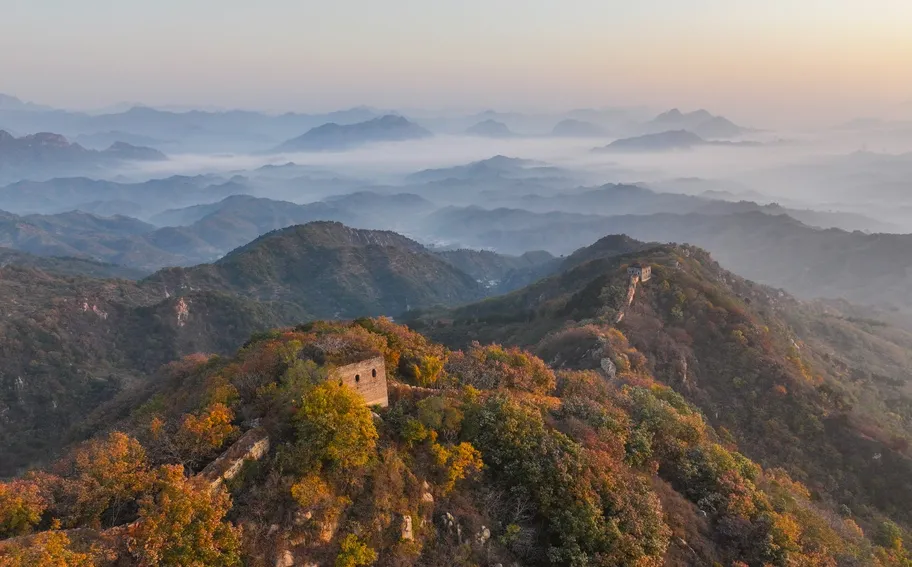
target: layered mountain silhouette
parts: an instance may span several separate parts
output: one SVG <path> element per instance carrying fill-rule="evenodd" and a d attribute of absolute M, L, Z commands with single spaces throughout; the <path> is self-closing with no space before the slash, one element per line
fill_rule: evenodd
<path fill-rule="evenodd" d="M 550 134 L 555 137 L 577 137 L 581 138 L 590 137 L 604 137 L 608 135 L 608 131 L 596 124 L 580 120 L 572 119 L 565 119 L 555 125 Z"/>
<path fill-rule="evenodd" d="M 240 179 L 227 181 L 215 176 L 178 176 L 135 183 L 128 183 L 77 177 L 56 178 L 45 181 L 19 181 L 0 188 L 0 201 L 6 209 L 20 214 L 35 213 L 58 213 L 76 209 L 93 211 L 104 208 L 110 212 L 121 211 L 138 216 L 159 212 L 166 209 L 202 203 L 211 203 L 233 195 L 249 193 L 251 189 Z"/>
<path fill-rule="evenodd" d="M 542 177 L 560 176 L 568 174 L 568 172 L 535 160 L 529 160 L 498 155 L 487 159 L 453 167 L 429 169 L 417 172 L 408 176 L 405 180 L 415 183 L 424 183 L 451 180 L 469 181 L 499 179 L 522 179 Z"/>
<path fill-rule="evenodd" d="M 467 129 L 466 133 L 472 136 L 495 138 L 511 138 L 517 135 L 510 130 L 508 126 L 502 122 L 491 119 L 489 119 L 478 123 Z"/>
<path fill-rule="evenodd" d="M 370 143 L 413 140 L 431 137 L 431 132 L 401 116 L 393 115 L 386 115 L 364 122 L 347 125 L 331 123 L 316 127 L 296 138 L 291 139 L 272 150 L 276 152 L 339 151 Z"/>
<path fill-rule="evenodd" d="M 647 126 L 648 133 L 655 133 L 660 131 L 677 130 L 686 130 L 704 138 L 733 138 L 750 131 L 721 116 L 716 116 L 703 109 L 683 114 L 679 109 L 675 108 L 656 116 Z"/>
<path fill-rule="evenodd" d="M 601 148 L 597 148 L 596 151 L 611 152 L 662 152 L 682 150 L 688 150 L 698 146 L 707 145 L 707 141 L 692 132 L 685 130 L 672 130 L 663 132 L 619 139 Z"/>
<path fill-rule="evenodd" d="M 51 133 L 38 133 L 17 138 L 8 132 L 0 130 L 0 179 L 9 179 L 15 177 L 24 177 L 37 173 L 45 177 L 49 174 L 90 170 L 98 167 L 115 165 L 131 161 L 160 161 L 168 158 L 162 153 L 152 148 L 134 146 L 123 142 L 115 142 L 103 151 L 89 150 L 76 143 L 71 143 L 62 135 Z"/>
<path fill-rule="evenodd" d="M 663 152 L 688 150 L 702 146 L 739 147 L 753 147 L 762 145 L 758 142 L 742 141 L 735 142 L 714 140 L 710 141 L 688 130 L 670 130 L 657 133 L 619 139 L 603 147 L 597 148 L 593 151 L 604 152 Z"/>

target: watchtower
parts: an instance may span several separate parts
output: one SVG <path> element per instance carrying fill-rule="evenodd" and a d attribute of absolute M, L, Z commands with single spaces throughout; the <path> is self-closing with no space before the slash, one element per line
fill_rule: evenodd
<path fill-rule="evenodd" d="M 647 282 L 651 277 L 651 266 L 638 263 L 634 263 L 627 268 L 628 277 L 637 278 L 641 282 Z"/>
<path fill-rule="evenodd" d="M 340 384 L 345 384 L 359 393 L 367 405 L 378 405 L 382 407 L 388 407 L 388 398 L 387 381 L 384 358 L 381 356 L 334 368 L 330 371 L 329 379 L 338 380 Z"/>

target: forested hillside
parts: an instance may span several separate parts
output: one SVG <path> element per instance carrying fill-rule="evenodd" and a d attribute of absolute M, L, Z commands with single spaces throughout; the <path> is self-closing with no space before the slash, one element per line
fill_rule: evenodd
<path fill-rule="evenodd" d="M 97 437 L 78 446 L 49 468 L 0 485 L 0 538 L 3 565 L 372 565 L 777 565 L 908 565 L 902 530 L 892 523 L 833 508 L 782 469 L 762 467 L 741 454 L 724 429 L 714 429 L 698 409 L 650 374 L 650 361 L 616 329 L 600 330 L 601 370 L 555 369 L 527 351 L 495 345 L 476 345 L 453 353 L 383 318 L 345 323 L 317 323 L 258 335 L 231 358 L 192 356 L 171 365 L 156 386 L 128 401 L 136 410 L 99 420 Z M 382 355 L 391 374 L 391 406 L 368 409 L 354 391 L 325 378 L 332 365 Z M 229 482 L 212 482 L 206 465 L 235 440 L 252 434 L 270 447 L 255 453 Z M 572 354 L 557 336 L 541 347 L 553 356 Z"/>
<path fill-rule="evenodd" d="M 18 467 L 49 457 L 86 414 L 121 390 L 137 382 L 144 382 L 162 365 L 193 352 L 230 353 L 255 332 L 316 318 L 351 317 L 359 315 L 399 315 L 410 308 L 460 304 L 483 297 L 486 290 L 475 280 L 408 239 L 391 232 L 354 230 L 337 223 L 315 223 L 274 232 L 236 251 L 215 264 L 186 269 L 165 270 L 138 282 L 70 276 L 12 264 L 0 268 L 0 293 L 5 309 L 0 325 L 0 453 L 0 475 L 14 472 Z"/>
<path fill-rule="evenodd" d="M 682 246 L 659 246 L 640 253 L 592 259 L 514 293 L 446 312 L 429 314 L 413 322 L 420 331 L 453 347 L 464 348 L 474 340 L 518 345 L 531 348 L 556 368 L 604 368 L 603 345 L 612 332 L 623 333 L 655 378 L 672 387 L 700 409 L 723 436 L 765 466 L 782 467 L 808 486 L 819 500 L 867 518 L 889 517 L 909 523 L 912 499 L 909 402 L 912 398 L 907 373 L 912 336 L 882 323 L 847 316 L 831 305 L 799 302 L 782 292 L 746 281 L 722 269 L 702 249 Z M 636 261 L 652 266 L 652 280 L 638 284 L 632 305 L 627 309 L 628 285 L 626 266 Z M 606 367 L 611 373 L 620 368 L 614 362 Z"/>

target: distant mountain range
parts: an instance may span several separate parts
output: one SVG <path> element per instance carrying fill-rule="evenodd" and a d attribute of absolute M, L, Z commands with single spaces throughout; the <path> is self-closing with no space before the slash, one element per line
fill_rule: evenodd
<path fill-rule="evenodd" d="M 108 131 L 106 132 L 98 132 L 90 134 L 81 134 L 77 136 L 74 141 L 79 144 L 87 148 L 100 150 L 108 148 L 117 143 L 124 143 L 136 146 L 141 146 L 151 148 L 169 144 L 166 140 L 162 140 L 148 136 L 145 136 L 122 131 Z"/>
<path fill-rule="evenodd" d="M 151 148 L 134 146 L 120 141 L 115 142 L 106 149 L 101 151 L 87 149 L 76 143 L 71 143 L 62 135 L 51 133 L 38 133 L 17 138 L 8 132 L 0 130 L 0 179 L 9 179 L 25 177 L 37 173 L 43 177 L 70 172 L 90 171 L 105 166 L 111 166 L 131 161 L 162 161 L 168 158 L 159 151 Z"/>
<path fill-rule="evenodd" d="M 593 149 L 599 152 L 662 152 L 688 150 L 701 146 L 752 147 L 762 145 L 756 142 L 741 141 L 737 142 L 727 141 L 709 141 L 692 132 L 685 130 L 670 130 L 657 133 L 643 135 L 627 138 L 618 139 L 606 146 Z"/>
<path fill-rule="evenodd" d="M 119 264 L 148 273 L 164 266 L 185 266 L 214 260 L 270 231 L 314 221 L 342 221 L 349 225 L 367 228 L 393 228 L 415 224 L 412 216 L 421 217 L 436 207 L 418 195 L 359 192 L 305 205 L 245 195 L 232 195 L 217 202 L 166 211 L 151 218 L 162 228 L 125 216 L 106 217 L 78 211 L 47 215 L 16 215 L 0 211 L 0 245 L 30 253 L 48 256 L 72 256 Z"/>
<path fill-rule="evenodd" d="M 608 135 L 607 130 L 596 124 L 574 119 L 565 119 L 555 125 L 550 134 L 555 137 L 578 137 L 582 138 L 589 137 L 604 137 Z"/>
<path fill-rule="evenodd" d="M 0 126 L 20 132 L 59 132 L 74 138 L 80 135 L 103 136 L 111 132 L 122 132 L 134 136 L 164 141 L 160 144 L 148 144 L 170 152 L 249 151 L 261 151 L 311 128 L 327 123 L 352 124 L 369 120 L 382 115 L 381 111 L 365 107 L 359 107 L 322 114 L 285 113 L 280 115 L 240 110 L 215 111 L 207 110 L 179 110 L 157 109 L 139 105 L 125 109 L 98 113 L 89 113 L 47 108 L 27 103 L 13 103 L 14 97 L 6 97 L 0 107 Z"/>
<path fill-rule="evenodd" d="M 856 303 L 912 311 L 912 299 L 907 292 L 912 283 L 912 234 L 869 234 L 811 227 L 785 214 L 769 214 L 759 210 L 723 214 L 701 213 L 678 214 L 672 213 L 634 214 L 608 216 L 571 213 L 535 213 L 519 210 L 486 210 L 478 208 L 453 208 L 436 212 L 428 227 L 435 226 L 442 238 L 461 246 L 492 249 L 502 254 L 517 254 L 530 249 L 544 249 L 553 254 L 564 254 L 596 239 L 605 232 L 622 233 L 643 241 L 688 242 L 710 250 L 722 264 L 756 281 L 781 288 L 805 298 L 844 298 Z"/>
<path fill-rule="evenodd" d="M 34 213 L 58 213 L 76 209 L 95 210 L 99 207 L 107 207 L 107 213 L 128 212 L 136 216 L 143 216 L 148 212 L 156 213 L 169 208 L 186 206 L 203 202 L 214 202 L 232 195 L 247 193 L 252 190 L 242 183 L 243 179 L 228 181 L 218 177 L 201 175 L 197 176 L 175 176 L 138 183 L 126 183 L 91 179 L 84 177 L 64 177 L 43 181 L 20 181 L 0 188 L 0 202 L 5 209 L 21 214 Z"/>
<path fill-rule="evenodd" d="M 520 179 L 564 176 L 573 177 L 571 172 L 537 161 L 497 155 L 491 158 L 453 167 L 422 170 L 406 177 L 406 181 L 413 183 L 423 183 L 452 180 L 476 181 L 502 179 Z"/>
<path fill-rule="evenodd" d="M 329 123 L 312 129 L 300 136 L 289 140 L 274 149 L 275 153 L 292 152 L 325 151 L 339 151 L 370 143 L 413 140 L 431 137 L 431 132 L 401 116 L 387 115 L 364 122 L 347 125 Z"/>
<path fill-rule="evenodd" d="M 489 119 L 478 123 L 467 129 L 466 133 L 472 136 L 476 136 L 494 138 L 511 138 L 516 136 L 505 123 Z"/>
<path fill-rule="evenodd" d="M 647 133 L 657 133 L 672 130 L 686 130 L 704 138 L 712 139 L 717 138 L 731 138 L 739 136 L 751 130 L 742 127 L 721 116 L 716 116 L 703 109 L 683 114 L 679 109 L 675 108 L 656 116 L 653 120 L 646 125 Z"/>

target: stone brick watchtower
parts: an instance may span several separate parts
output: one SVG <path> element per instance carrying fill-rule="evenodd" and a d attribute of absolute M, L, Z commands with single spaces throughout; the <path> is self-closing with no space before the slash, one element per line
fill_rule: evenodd
<path fill-rule="evenodd" d="M 367 405 L 378 405 L 382 407 L 388 407 L 388 397 L 387 380 L 384 357 L 376 357 L 358 362 L 334 368 L 330 371 L 329 379 L 336 380 L 352 388 L 360 394 Z"/>
<path fill-rule="evenodd" d="M 641 282 L 647 282 L 651 277 L 651 266 L 638 263 L 633 263 L 627 269 L 627 274 L 632 278 L 637 278 Z"/>

